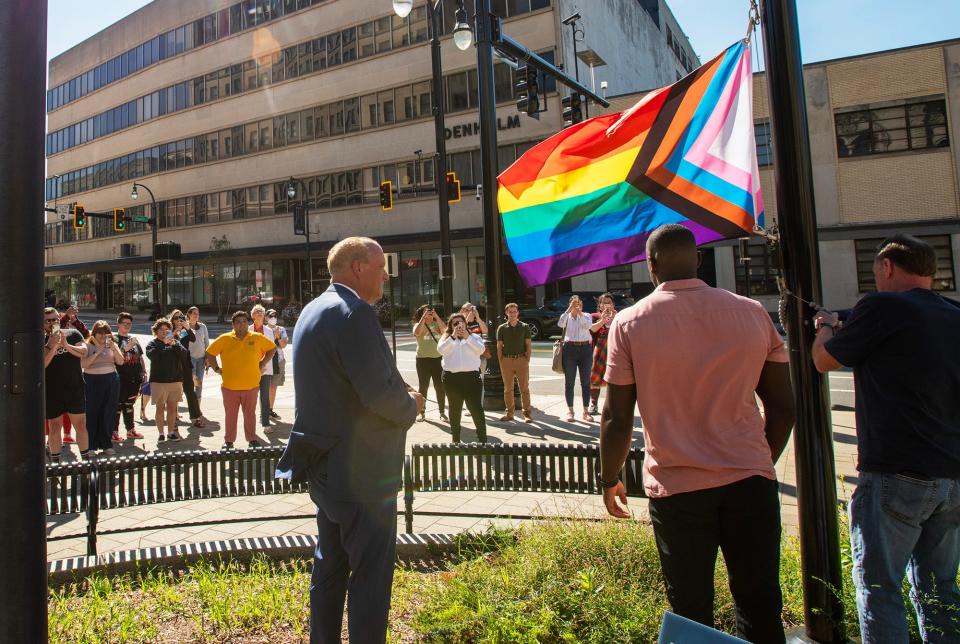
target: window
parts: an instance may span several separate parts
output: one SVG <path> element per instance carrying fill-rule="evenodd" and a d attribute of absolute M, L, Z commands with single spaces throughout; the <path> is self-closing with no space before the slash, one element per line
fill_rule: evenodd
<path fill-rule="evenodd" d="M 778 268 L 766 242 L 762 240 L 751 238 L 747 245 L 749 261 L 741 261 L 740 246 L 734 247 L 734 256 L 737 294 L 749 296 L 770 295 L 775 295 L 779 293 L 777 282 Z"/>
<path fill-rule="evenodd" d="M 391 89 L 377 93 L 377 100 L 379 107 L 380 125 L 386 125 L 395 122 L 395 112 L 394 93 Z"/>
<path fill-rule="evenodd" d="M 378 127 L 380 123 L 379 116 L 379 108 L 376 94 L 371 94 L 362 97 L 361 102 L 362 128 L 365 130 Z"/>
<path fill-rule="evenodd" d="M 342 57 L 342 62 L 346 63 L 357 59 L 357 34 L 355 28 L 348 28 L 341 33 Z"/>
<path fill-rule="evenodd" d="M 953 268 L 954 262 L 950 235 L 918 235 L 917 237 L 931 245 L 936 253 L 937 269 L 933 281 L 933 291 L 956 291 L 956 285 L 955 276 Z M 855 251 L 857 267 L 858 289 L 860 293 L 872 292 L 876 290 L 875 278 L 872 269 L 877 250 L 883 240 L 879 238 L 855 240 Z"/>
<path fill-rule="evenodd" d="M 391 17 L 387 16 L 376 20 L 376 48 L 377 54 L 391 50 L 392 31 L 391 26 Z"/>
<path fill-rule="evenodd" d="M 835 114 L 838 157 L 859 156 L 949 146 L 949 140 L 944 99 L 910 102 L 892 107 L 874 108 Z"/>
<path fill-rule="evenodd" d="M 466 110 L 469 106 L 468 83 L 466 71 L 461 73 L 453 74 L 446 78 L 447 98 L 447 111 L 454 112 Z"/>
<path fill-rule="evenodd" d="M 622 293 L 629 294 L 633 283 L 632 268 L 632 264 L 628 264 L 606 269 L 606 275 L 607 291 L 614 293 Z"/>
<path fill-rule="evenodd" d="M 773 158 L 770 122 L 765 122 L 755 123 L 754 127 L 758 164 L 760 167 L 772 165 Z"/>

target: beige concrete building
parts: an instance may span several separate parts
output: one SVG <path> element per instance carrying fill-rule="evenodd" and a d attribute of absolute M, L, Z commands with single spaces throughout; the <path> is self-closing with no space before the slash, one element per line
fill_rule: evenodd
<path fill-rule="evenodd" d="M 804 65 L 804 70 L 825 307 L 833 309 L 850 309 L 863 294 L 875 289 L 871 269 L 875 248 L 885 236 L 899 232 L 917 235 L 933 244 L 939 257 L 934 287 L 945 296 L 958 299 L 957 279 L 960 263 L 960 147 L 953 141 L 954 128 L 960 125 L 960 39 Z M 756 239 L 749 246 L 749 277 L 735 242 L 718 243 L 706 249 L 703 277 L 715 285 L 760 299 L 773 312 L 777 301 L 776 270 L 765 244 Z M 777 206 L 773 174 L 767 90 L 764 73 L 754 75 L 754 116 L 762 185 L 768 226 L 776 224 Z M 573 287 L 582 289 L 623 288 L 629 283 L 640 293 L 650 289 L 645 268 L 641 265 L 573 278 Z M 621 110 L 636 102 L 643 93 L 614 98 L 610 110 Z"/>
<path fill-rule="evenodd" d="M 160 240 L 181 244 L 183 259 L 168 266 L 169 305 L 232 306 L 259 298 L 280 305 L 326 287 L 323 254 L 337 240 L 355 233 L 374 236 L 400 255 L 401 273 L 393 286 L 404 310 L 438 298 L 439 227 L 434 182 L 431 67 L 425 2 L 418 0 L 409 18 L 395 18 L 389 0 L 157 0 L 51 61 L 49 71 L 46 199 L 49 207 L 80 203 L 91 213 L 124 207 L 127 215 L 158 218 Z M 125 232 L 114 231 L 112 221 L 90 217 L 84 229 L 75 230 L 71 215 L 46 215 L 46 283 L 57 299 L 72 300 L 85 308 L 114 309 L 150 306 L 150 231 L 144 223 L 129 223 Z M 669 83 L 699 64 L 664 0 L 636 0 L 608 20 L 596 11 L 583 21 L 579 68 L 585 83 L 608 82 L 610 92 L 629 92 Z M 460 52 L 446 36 L 442 46 L 449 160 L 463 187 L 463 199 L 450 207 L 456 270 L 454 291 L 457 302 L 484 300 L 481 212 L 475 189 L 480 174 L 475 52 Z M 573 10 L 569 0 L 493 0 L 494 11 L 504 18 L 504 31 L 536 52 L 572 67 L 575 61 L 570 29 L 560 21 Z M 552 83 L 544 83 L 545 111 L 538 120 L 516 113 L 512 67 L 501 61 L 496 64 L 500 168 L 561 127 L 559 97 Z M 305 238 L 294 235 L 291 207 L 302 199 L 308 204 L 313 267 L 307 268 Z M 533 302 L 538 292 L 523 288 L 511 266 L 507 267 L 507 298 Z M 381 211 L 377 186 L 387 178 L 397 186 L 393 211 Z M 450 34 L 456 2 L 443 0 L 444 30 Z M 285 188 L 289 177 L 301 179 L 306 187 L 290 201 Z M 156 210 L 142 188 L 136 202 L 130 196 L 134 181 L 147 186 L 157 198 Z M 622 54 L 634 41 L 645 45 L 626 65 Z"/>

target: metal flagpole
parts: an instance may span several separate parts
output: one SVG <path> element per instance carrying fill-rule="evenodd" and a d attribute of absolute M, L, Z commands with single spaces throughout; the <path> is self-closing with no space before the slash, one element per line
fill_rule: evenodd
<path fill-rule="evenodd" d="M 810 354 L 815 332 L 810 321 L 816 311 L 796 298 L 789 298 L 786 307 L 786 327 L 790 352 L 790 365 L 797 410 L 797 421 L 794 439 L 796 465 L 806 634 L 818 642 L 840 642 L 845 640 L 841 594 L 843 580 L 840 559 L 834 458 L 827 378 L 816 371 Z M 781 263 L 786 288 L 808 302 L 822 302 L 813 185 L 805 95 L 795 0 L 762 0 L 762 24 L 772 130 Z"/>

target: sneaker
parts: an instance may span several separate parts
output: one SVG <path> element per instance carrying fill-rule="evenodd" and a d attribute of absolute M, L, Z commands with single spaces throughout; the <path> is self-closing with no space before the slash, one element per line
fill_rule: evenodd
<path fill-rule="evenodd" d="M 440 420 L 445 422 L 449 422 L 449 419 L 442 411 L 439 415 Z"/>
<path fill-rule="evenodd" d="M 230 450 L 234 449 L 234 443 L 230 442 L 225 442 L 222 447 L 221 449 L 226 450 Z"/>
<path fill-rule="evenodd" d="M 205 428 L 205 424 L 202 418 L 197 418 L 192 420 L 192 422 L 193 426 L 199 428 Z"/>
<path fill-rule="evenodd" d="M 256 439 L 249 441 L 248 446 L 248 447 L 253 448 L 261 447 L 263 445 L 257 440 Z"/>
<path fill-rule="evenodd" d="M 596 404 L 597 403 L 592 403 L 587 411 L 590 415 L 597 415 L 600 413 Z"/>
<path fill-rule="evenodd" d="M 182 440 L 181 439 L 180 435 L 176 432 L 171 432 L 168 436 L 168 441 L 174 442 L 178 441 Z"/>
<path fill-rule="evenodd" d="M 531 414 L 525 413 L 524 416 L 524 422 L 527 423 L 532 423 L 535 421 L 534 420 Z"/>
<path fill-rule="evenodd" d="M 143 414 L 140 415 L 140 420 L 141 424 L 145 424 L 148 423 L 148 418 Z"/>
<path fill-rule="evenodd" d="M 146 437 L 142 434 L 135 429 L 130 429 L 126 431 L 126 437 L 128 440 L 133 439 L 142 439 Z"/>
<path fill-rule="evenodd" d="M 425 414 L 422 414 L 422 413 L 418 415 L 416 419 L 417 422 L 424 422 L 425 420 Z"/>
<path fill-rule="evenodd" d="M 275 411 L 271 409 L 269 414 L 270 418 L 277 420 L 281 419 L 280 415 L 275 412 Z"/>
<path fill-rule="evenodd" d="M 116 431 L 112 433 L 112 442 L 117 443 L 122 443 L 124 439 L 121 438 L 118 431 L 117 433 Z"/>
<path fill-rule="evenodd" d="M 49 459 L 51 464 L 59 464 L 61 461 L 61 456 L 58 452 L 58 454 L 49 454 Z"/>
<path fill-rule="evenodd" d="M 64 434 L 62 441 L 63 444 L 69 444 L 67 445 L 74 444 L 76 442 L 74 438 L 71 434 L 67 433 L 68 434 Z"/>
<path fill-rule="evenodd" d="M 166 441 L 166 436 L 162 433 L 160 433 L 158 439 L 158 443 L 161 443 Z"/>
<path fill-rule="evenodd" d="M 90 461 L 96 459 L 96 454 L 92 452 L 89 448 L 87 451 L 80 453 L 80 457 L 82 461 Z"/>

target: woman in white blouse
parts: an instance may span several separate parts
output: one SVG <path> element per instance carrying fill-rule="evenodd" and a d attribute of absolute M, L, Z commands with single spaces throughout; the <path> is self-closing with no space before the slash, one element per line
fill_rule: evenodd
<path fill-rule="evenodd" d="M 592 422 L 592 417 L 588 412 L 590 397 L 590 373 L 592 366 L 592 338 L 590 332 L 592 321 L 591 316 L 583 312 L 582 302 L 576 294 L 570 298 L 568 307 L 557 323 L 564 331 L 562 357 L 565 381 L 565 396 L 568 409 L 566 422 L 573 422 L 575 418 L 573 406 L 574 402 L 574 386 L 576 377 L 579 372 L 582 397 L 582 412 L 581 419 L 585 422 Z"/>
<path fill-rule="evenodd" d="M 462 407 L 465 402 L 475 422 L 479 443 L 486 443 L 486 427 L 482 404 L 482 387 L 480 377 L 480 356 L 485 352 L 485 346 L 481 337 L 468 331 L 465 317 L 460 314 L 452 314 L 448 320 L 447 326 L 436 347 L 442 357 L 441 362 L 443 370 L 442 380 L 449 405 L 449 416 L 453 441 L 459 444 L 461 433 L 461 419 Z"/>

